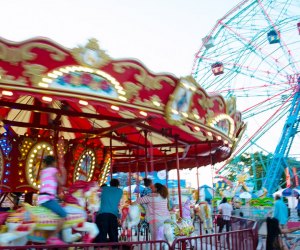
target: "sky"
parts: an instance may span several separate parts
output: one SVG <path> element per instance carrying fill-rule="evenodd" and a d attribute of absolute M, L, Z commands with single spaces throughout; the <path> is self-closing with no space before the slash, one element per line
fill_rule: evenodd
<path fill-rule="evenodd" d="M 194 58 L 202 43 L 202 38 L 206 36 L 215 25 L 226 13 L 240 2 L 239 0 L 42 0 L 11 0 L 2 2 L 0 20 L 0 37 L 17 42 L 39 36 L 47 37 L 68 48 L 72 48 L 85 45 L 89 38 L 96 38 L 99 42 L 101 48 L 111 57 L 115 59 L 132 58 L 138 59 L 151 71 L 155 73 L 170 73 L 179 77 L 189 75 L 192 69 Z M 199 178 L 201 185 L 212 184 L 211 171 L 209 167 L 199 169 L 199 174 L 206 178 Z M 185 172 L 182 177 L 190 179 L 195 176 L 195 172 Z M 192 185 L 196 185 L 195 180 Z"/>
<path fill-rule="evenodd" d="M 96 38 L 103 49 L 114 59 L 129 58 L 135 58 L 142 62 L 147 68 L 156 73 L 166 72 L 174 74 L 179 77 L 189 75 L 192 68 L 195 54 L 201 46 L 201 39 L 208 34 L 217 22 L 221 18 L 233 7 L 238 4 L 239 0 L 105 0 L 11 0 L 2 2 L 0 20 L 0 37 L 17 42 L 38 36 L 48 37 L 66 47 L 73 48 L 79 45 L 85 45 L 89 38 Z"/>

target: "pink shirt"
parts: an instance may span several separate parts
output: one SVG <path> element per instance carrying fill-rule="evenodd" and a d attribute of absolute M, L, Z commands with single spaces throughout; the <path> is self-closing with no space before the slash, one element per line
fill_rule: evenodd
<path fill-rule="evenodd" d="M 168 209 L 168 199 L 166 199 L 162 198 L 159 194 L 158 196 L 154 194 L 150 194 L 143 197 L 141 197 L 137 198 L 136 202 L 139 204 L 145 204 L 147 205 L 146 212 L 146 218 L 149 224 L 154 223 L 154 221 L 165 221 L 166 219 L 170 219 L 170 213 Z"/>
<path fill-rule="evenodd" d="M 58 173 L 58 169 L 55 167 L 47 167 L 41 171 L 40 184 L 40 194 L 38 197 L 38 204 L 41 204 L 49 200 L 51 200 L 55 198 L 57 194 L 57 185 L 58 187 L 56 175 Z M 47 193 L 48 194 L 43 194 L 43 193 Z"/>

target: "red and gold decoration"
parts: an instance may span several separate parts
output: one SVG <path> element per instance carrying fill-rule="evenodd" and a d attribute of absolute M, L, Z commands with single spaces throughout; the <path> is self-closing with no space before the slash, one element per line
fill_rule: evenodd
<path fill-rule="evenodd" d="M 218 163 L 229 158 L 245 130 L 245 126 L 240 113 L 236 110 L 235 99 L 226 100 L 219 94 L 210 95 L 190 76 L 178 78 L 171 74 L 154 74 L 138 61 L 133 59 L 114 60 L 100 48 L 96 40 L 92 39 L 84 46 L 72 49 L 66 48 L 46 38 L 36 38 L 18 43 L 0 39 L 0 115 L 1 119 L 0 134 L 1 155 L 0 153 L 1 187 L 5 191 L 5 186 L 15 191 L 30 191 L 38 189 L 38 177 L 41 167 L 41 160 L 45 154 L 58 154 L 63 155 L 65 165 L 68 171 L 68 180 L 69 184 L 76 180 L 97 180 L 101 185 L 110 172 L 129 172 L 172 169 L 178 167 L 176 157 L 180 158 L 180 168 L 188 168 Z M 63 147 L 58 145 L 58 138 L 63 138 Z"/>

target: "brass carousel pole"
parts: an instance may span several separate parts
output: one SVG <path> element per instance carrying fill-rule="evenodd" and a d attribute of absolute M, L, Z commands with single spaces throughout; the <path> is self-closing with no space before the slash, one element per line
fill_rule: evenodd
<path fill-rule="evenodd" d="M 209 143 L 210 147 L 210 162 L 211 168 L 212 182 L 212 189 L 213 195 L 212 195 L 214 198 L 215 193 L 213 184 L 214 180 L 214 175 L 213 177 L 214 173 L 213 164 L 212 153 L 211 151 L 212 147 L 211 142 Z"/>
<path fill-rule="evenodd" d="M 180 217 L 182 218 L 182 208 L 181 195 L 180 178 L 180 170 L 179 172 L 180 168 L 179 161 L 178 144 L 178 138 L 176 135 L 175 139 L 176 149 L 176 163 L 177 173 L 178 189 L 179 208 Z"/>
<path fill-rule="evenodd" d="M 166 151 L 168 150 L 164 150 L 164 157 L 165 155 L 164 160 L 165 164 L 166 178 L 166 186 L 168 189 L 168 182 L 169 178 L 168 173 L 168 165 L 166 157 Z"/>
<path fill-rule="evenodd" d="M 110 177 L 112 180 L 113 169 L 112 171 L 113 165 L 112 160 L 113 156 L 112 153 L 113 155 L 112 146 L 112 132 L 110 135 Z"/>
<path fill-rule="evenodd" d="M 148 152 L 147 147 L 148 141 L 146 140 L 148 140 L 147 136 L 148 132 L 145 130 L 144 129 L 145 144 L 145 151 L 144 149 L 145 153 L 145 175 L 146 179 L 148 175 L 148 171 L 147 158 Z"/>
<path fill-rule="evenodd" d="M 128 195 L 130 202 L 132 201 L 131 193 L 132 195 L 131 190 L 131 179 L 132 175 L 131 168 L 131 158 L 129 155 L 129 169 L 128 176 L 129 174 L 128 179 L 128 184 L 129 190 L 128 188 L 129 195 L 128 193 L 129 197 Z M 131 151 L 129 148 L 129 152 Z"/>
<path fill-rule="evenodd" d="M 197 149 L 197 145 L 195 145 L 195 155 L 196 167 L 197 183 L 197 190 L 196 194 L 198 194 L 198 197 L 194 197 L 197 199 L 196 202 L 197 203 L 199 201 L 200 197 L 200 189 L 199 174 L 199 168 L 198 164 Z"/>

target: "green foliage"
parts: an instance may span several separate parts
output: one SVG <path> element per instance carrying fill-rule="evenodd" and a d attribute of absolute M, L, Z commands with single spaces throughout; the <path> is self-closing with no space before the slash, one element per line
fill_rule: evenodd
<path fill-rule="evenodd" d="M 219 201 L 223 198 L 219 197 L 215 197 L 211 200 L 212 204 L 212 207 L 216 207 L 217 206 L 218 202 Z"/>
<path fill-rule="evenodd" d="M 250 206 L 255 207 L 272 207 L 274 202 L 274 199 L 273 198 L 265 197 L 266 198 L 261 198 L 251 199 L 250 202 Z"/>

